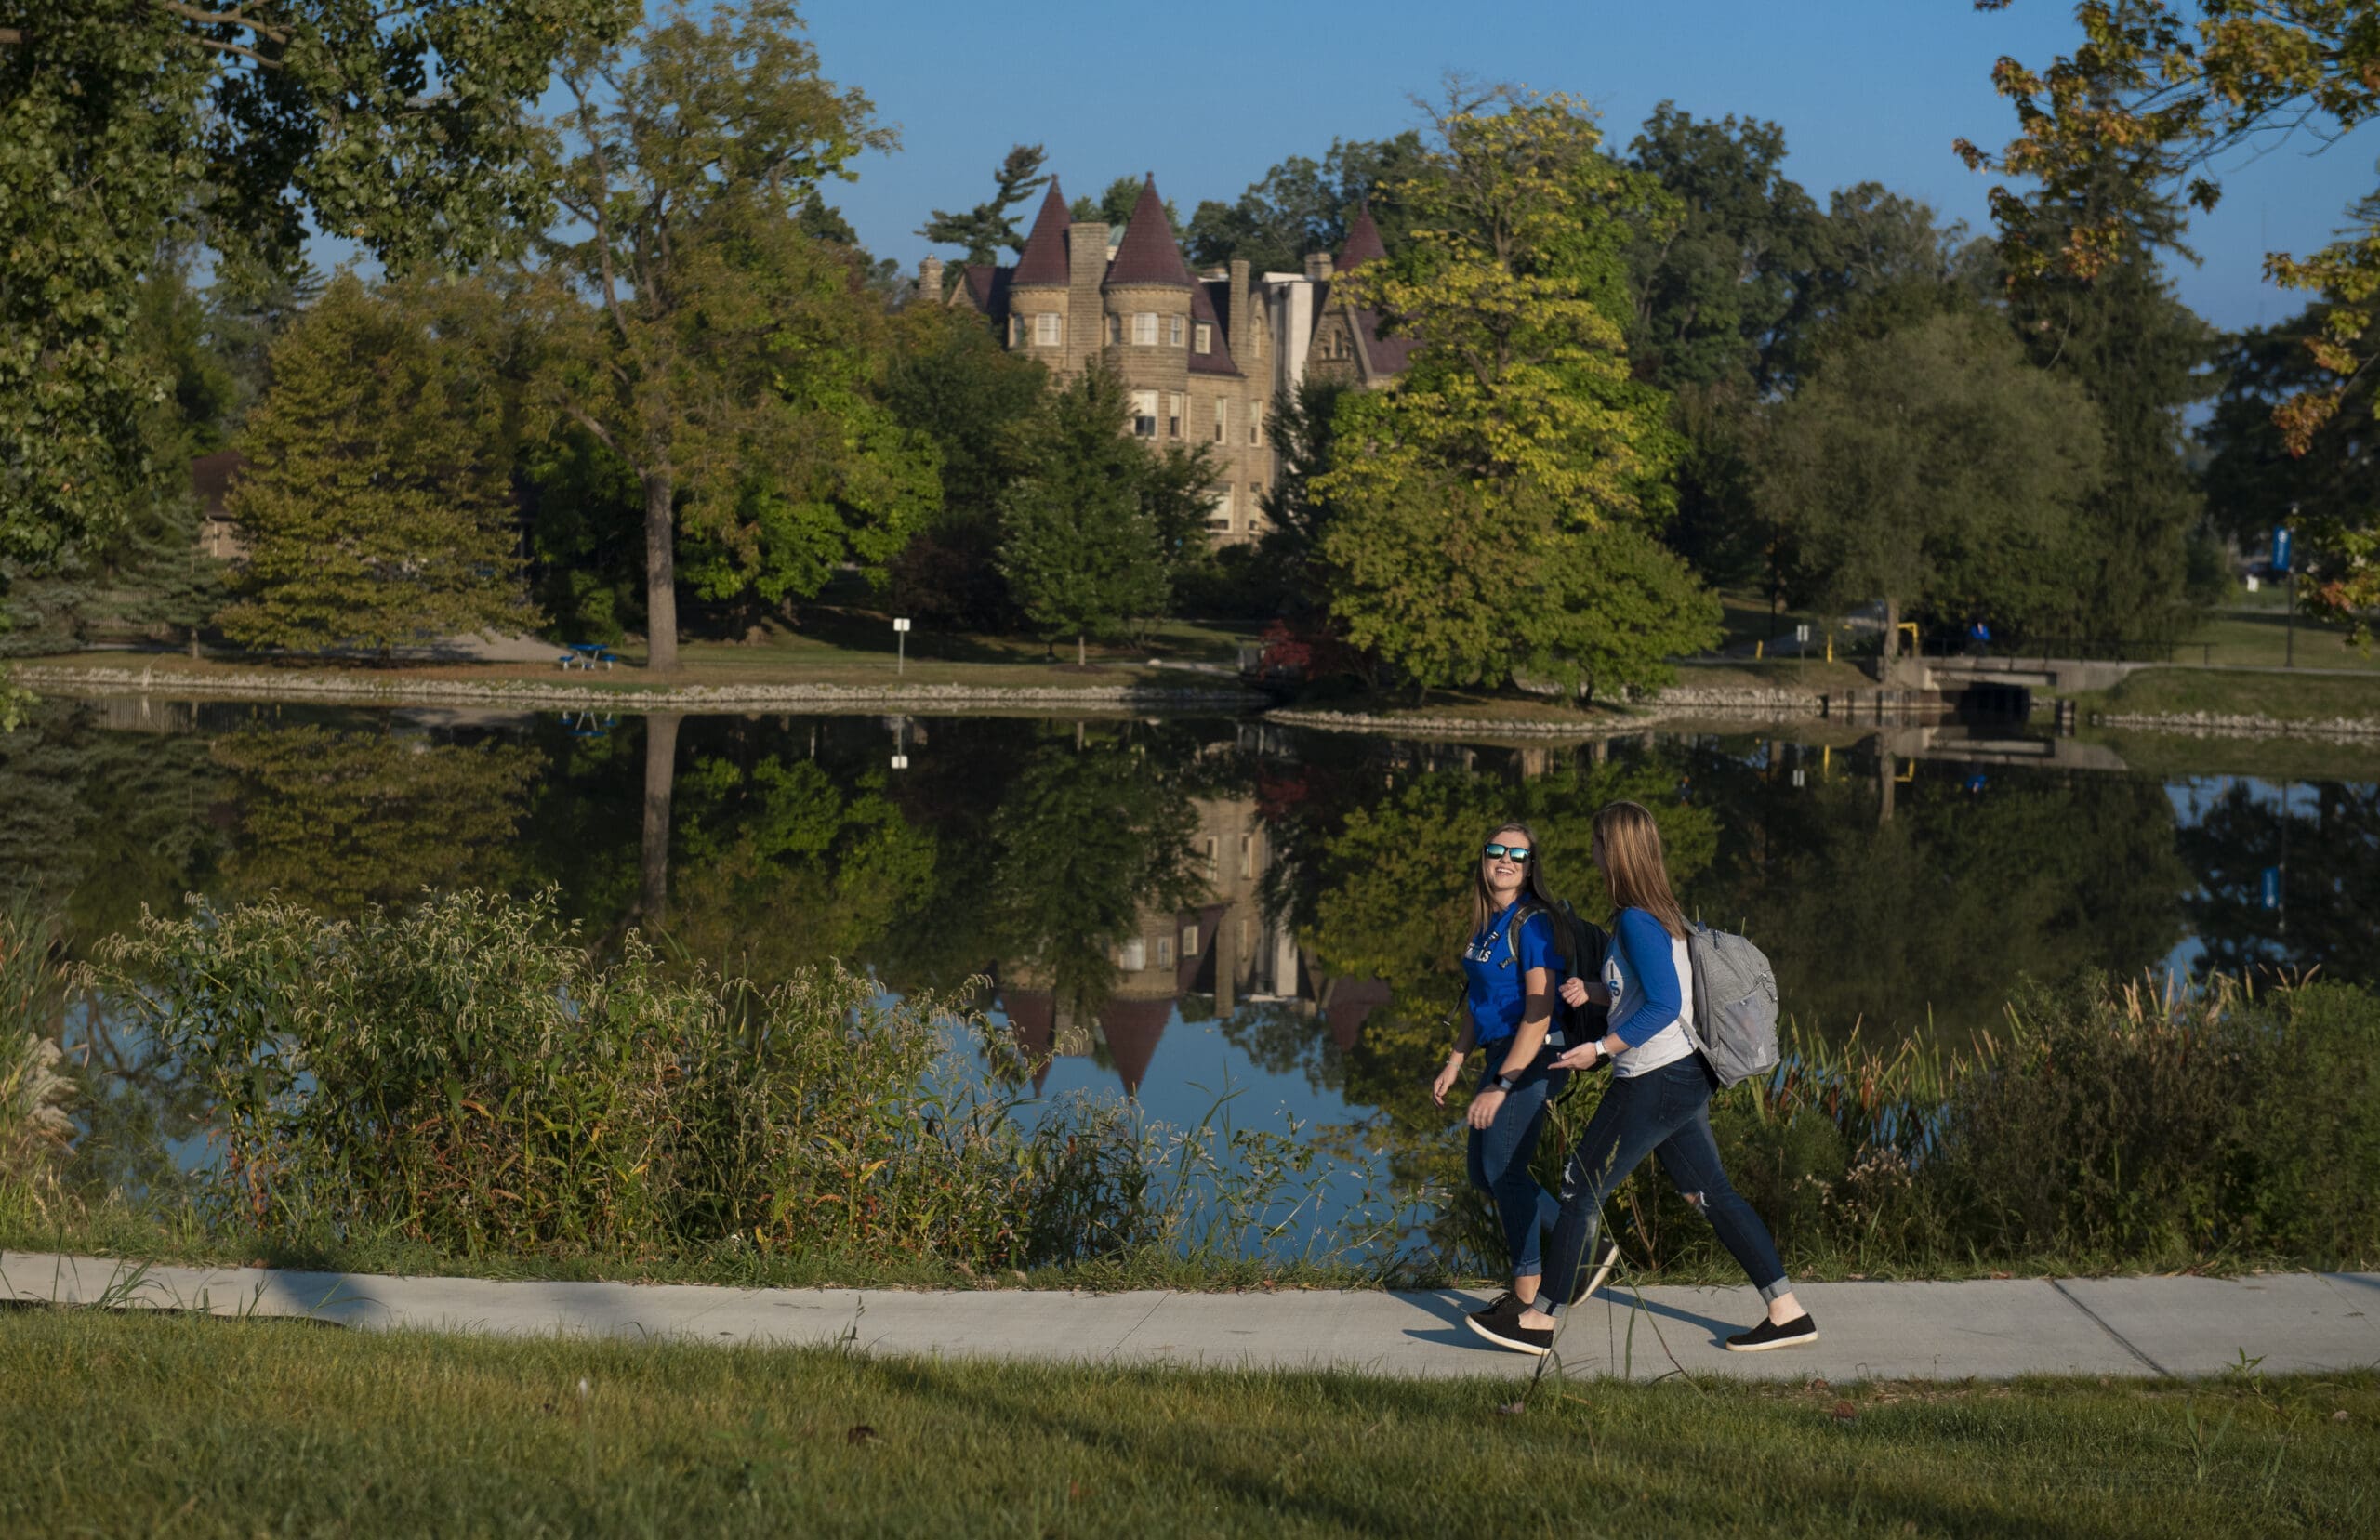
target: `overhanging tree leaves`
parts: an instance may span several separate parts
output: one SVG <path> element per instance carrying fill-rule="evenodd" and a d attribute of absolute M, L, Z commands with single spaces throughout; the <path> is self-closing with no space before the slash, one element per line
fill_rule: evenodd
<path fill-rule="evenodd" d="M 0 555 L 40 560 L 112 525 L 150 472 L 136 419 L 162 387 L 157 368 L 126 344 L 140 279 L 169 238 L 197 228 L 217 249 L 291 265 L 307 227 L 356 242 L 391 266 L 485 257 L 543 224 L 549 203 L 531 154 L 539 131 L 529 112 L 558 56 L 589 40 L 618 36 L 639 9 L 628 0 L 442 0 L 368 6 L 343 0 L 261 0 L 237 5 L 143 0 L 47 4 L 0 2 Z"/>

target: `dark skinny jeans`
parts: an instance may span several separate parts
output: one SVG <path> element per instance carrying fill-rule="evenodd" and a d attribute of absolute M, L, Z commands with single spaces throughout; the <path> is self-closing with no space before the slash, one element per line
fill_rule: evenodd
<path fill-rule="evenodd" d="M 1472 1186 L 1492 1198 L 1505 1239 L 1514 1281 L 1541 1274 L 1540 1229 L 1552 1229 L 1557 1210 L 1555 1200 L 1539 1183 L 1529 1169 L 1550 1105 L 1568 1078 L 1568 1072 L 1545 1069 L 1550 1053 L 1541 1049 L 1537 1060 L 1519 1076 L 1487 1129 L 1468 1131 L 1467 1165 Z M 1482 1064 L 1477 1085 L 1483 1088 L 1499 1075 L 1513 1042 L 1508 1037 L 1478 1047 Z"/>
<path fill-rule="evenodd" d="M 1580 1285 L 1582 1267 L 1596 1240 L 1602 1204 L 1649 1153 L 1657 1154 L 1664 1173 L 1704 1216 L 1765 1301 L 1791 1290 L 1770 1231 L 1747 1202 L 1733 1189 L 1722 1166 L 1707 1113 L 1713 1085 L 1698 1054 L 1633 1077 L 1615 1077 L 1576 1145 L 1564 1172 L 1560 1218 L 1554 1230 L 1544 1290 L 1544 1307 L 1569 1299 Z"/>

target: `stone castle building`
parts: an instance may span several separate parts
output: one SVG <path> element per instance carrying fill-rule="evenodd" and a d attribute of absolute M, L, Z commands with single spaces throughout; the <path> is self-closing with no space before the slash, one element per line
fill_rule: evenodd
<path fill-rule="evenodd" d="M 1409 345 L 1379 336 L 1380 317 L 1329 299 L 1332 272 L 1385 254 L 1368 210 L 1360 214 L 1344 253 L 1309 257 L 1304 272 L 1253 274 L 1244 260 L 1195 276 L 1184 260 L 1151 175 L 1125 226 L 1073 220 L 1054 178 L 1015 266 L 979 264 L 963 268 L 945 300 L 983 315 L 1011 349 L 1035 356 L 1061 383 L 1101 362 L 1115 371 L 1130 401 L 1130 431 L 1152 446 L 1210 444 L 1220 470 L 1209 522 L 1221 544 L 1248 542 L 1269 528 L 1261 503 L 1279 472 L 1266 427 L 1275 403 L 1291 396 L 1310 367 L 1366 388 L 1386 385 L 1404 366 Z M 920 266 L 919 294 L 944 294 L 943 263 L 929 256 Z"/>

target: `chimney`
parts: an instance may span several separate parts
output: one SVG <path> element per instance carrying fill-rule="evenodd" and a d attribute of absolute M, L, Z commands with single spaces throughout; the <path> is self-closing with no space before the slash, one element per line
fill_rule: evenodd
<path fill-rule="evenodd" d="M 1333 275 L 1333 257 L 1328 251 L 1307 254 L 1304 262 L 1305 276 L 1311 281 L 1317 283 L 1329 281 Z"/>
<path fill-rule="evenodd" d="M 940 302 L 944 297 L 944 264 L 938 257 L 928 255 L 920 260 L 916 292 L 919 296 L 932 302 Z"/>
<path fill-rule="evenodd" d="M 1255 319 L 1255 290 L 1250 281 L 1250 264 L 1244 258 L 1234 258 L 1228 264 L 1230 308 L 1228 346 L 1234 362 L 1244 374 L 1252 369 L 1252 350 L 1250 346 Z"/>
<path fill-rule="evenodd" d="M 1106 322 L 1103 286 L 1108 265 L 1108 228 L 1096 220 L 1072 224 L 1065 232 L 1069 270 L 1068 319 L 1065 355 L 1066 372 L 1070 374 L 1103 357 L 1106 342 Z"/>

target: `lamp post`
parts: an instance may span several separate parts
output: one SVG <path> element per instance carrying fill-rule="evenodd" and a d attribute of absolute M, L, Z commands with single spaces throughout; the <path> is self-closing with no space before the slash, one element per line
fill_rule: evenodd
<path fill-rule="evenodd" d="M 907 617 L 900 617 L 893 620 L 892 625 L 896 634 L 896 678 L 905 674 L 906 657 L 906 636 L 909 632 L 911 624 Z"/>

